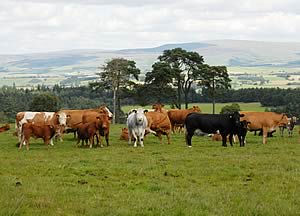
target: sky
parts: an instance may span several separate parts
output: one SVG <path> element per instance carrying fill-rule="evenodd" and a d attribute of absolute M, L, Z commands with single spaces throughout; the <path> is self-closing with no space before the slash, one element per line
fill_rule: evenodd
<path fill-rule="evenodd" d="M 154 47 L 169 43 L 199 42 L 203 41 L 227 39 L 281 42 L 300 42 L 300 2 L 295 0 L 172 0 L 0 0 L 0 54 L 16 54 L 78 49 L 120 49 Z"/>

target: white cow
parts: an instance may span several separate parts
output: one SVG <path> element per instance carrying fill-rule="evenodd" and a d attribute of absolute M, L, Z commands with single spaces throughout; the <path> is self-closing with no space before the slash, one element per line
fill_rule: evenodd
<path fill-rule="evenodd" d="M 134 147 L 137 147 L 137 139 L 139 139 L 139 142 L 142 148 L 143 146 L 144 148 L 143 141 L 145 133 L 145 132 L 148 126 L 148 122 L 146 117 L 144 113 L 148 111 L 141 108 L 139 108 L 131 111 L 127 119 L 127 123 L 129 140 L 129 144 L 131 144 L 131 136 L 133 136 L 135 140 L 134 141 Z"/>

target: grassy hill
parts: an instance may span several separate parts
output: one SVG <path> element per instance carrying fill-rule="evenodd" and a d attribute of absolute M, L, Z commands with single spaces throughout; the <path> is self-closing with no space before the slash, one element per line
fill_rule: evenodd
<path fill-rule="evenodd" d="M 163 50 L 178 47 L 188 50 L 199 52 L 204 58 L 206 63 L 213 65 L 226 65 L 233 80 L 233 84 L 234 88 L 238 88 L 252 86 L 265 86 L 296 87 L 299 85 L 300 71 L 300 43 L 282 43 L 232 40 L 219 40 L 217 41 L 206 41 L 199 43 L 167 44 L 157 47 L 149 48 L 118 50 L 74 50 L 45 53 L 41 53 L 14 55 L 0 55 L 0 85 L 12 85 L 14 81 L 17 86 L 28 86 L 40 84 L 51 85 L 58 83 L 70 77 L 74 77 L 78 78 L 80 84 L 86 84 L 88 80 L 95 78 L 95 74 L 100 66 L 109 60 L 116 57 L 122 57 L 136 61 L 143 74 L 151 70 L 151 66 L 157 59 Z M 241 74 L 249 76 L 246 80 L 238 78 Z M 259 82 L 263 79 L 256 79 L 261 76 L 266 82 Z M 73 85 L 77 85 L 78 81 L 73 83 Z M 34 82 L 30 81 L 35 78 Z"/>

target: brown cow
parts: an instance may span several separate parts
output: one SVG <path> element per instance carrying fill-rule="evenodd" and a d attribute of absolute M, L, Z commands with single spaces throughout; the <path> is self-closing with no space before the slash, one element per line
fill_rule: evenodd
<path fill-rule="evenodd" d="M 124 140 L 128 141 L 129 140 L 128 133 L 128 128 L 122 128 L 121 135 L 120 136 L 120 140 Z"/>
<path fill-rule="evenodd" d="M 0 127 L 0 132 L 2 132 L 6 131 L 10 129 L 10 125 L 8 124 L 3 125 L 5 126 Z"/>
<path fill-rule="evenodd" d="M 77 136 L 77 147 L 79 144 L 80 140 L 82 140 L 82 147 L 84 143 L 85 140 L 86 144 L 88 140 L 89 142 L 89 147 L 92 148 L 94 144 L 94 138 L 96 135 L 97 139 L 97 144 L 100 142 L 98 142 L 99 140 L 97 134 L 97 133 L 103 125 L 101 120 L 100 117 L 97 117 L 92 121 L 84 123 L 80 123 L 78 126 L 77 131 L 78 138 Z"/>
<path fill-rule="evenodd" d="M 61 110 L 58 112 L 59 118 L 63 119 L 67 119 L 66 120 L 64 123 L 60 123 L 62 124 L 67 128 L 64 129 L 73 129 L 77 130 L 78 126 L 78 125 L 82 123 L 82 119 L 83 115 L 86 111 L 94 111 L 100 113 L 104 113 L 108 116 L 109 120 L 109 122 L 112 118 L 112 114 L 108 109 L 108 108 L 104 106 L 100 106 L 100 107 L 96 109 L 92 109 L 74 110 Z M 75 138 L 75 133 L 74 136 Z"/>
<path fill-rule="evenodd" d="M 172 109 L 168 111 L 168 115 L 171 123 L 172 129 L 173 134 L 175 131 L 175 126 L 178 125 L 183 125 L 186 117 L 189 113 L 196 112 L 201 112 L 200 108 L 197 106 L 193 106 L 193 108 L 187 109 L 177 110 L 179 109 Z"/>
<path fill-rule="evenodd" d="M 279 114 L 274 112 L 253 112 L 243 111 L 239 113 L 246 115 L 243 117 L 241 117 L 241 121 L 246 120 L 248 123 L 248 128 L 250 131 L 253 130 L 258 130 L 262 129 L 263 133 L 263 144 L 266 144 L 267 140 L 267 133 L 273 130 L 280 125 L 288 123 L 288 119 L 287 115 L 283 114 Z"/>
<path fill-rule="evenodd" d="M 104 136 L 106 141 L 107 146 L 109 146 L 109 138 L 110 122 L 109 117 L 106 112 L 102 112 L 89 111 L 85 111 L 83 114 L 82 119 L 82 123 L 90 123 L 95 121 L 96 119 L 98 122 L 99 127 L 97 128 L 98 130 L 99 135 L 98 137 L 100 140 L 100 136 Z M 102 142 L 100 145 L 102 146 Z"/>
<path fill-rule="evenodd" d="M 61 131 L 61 121 L 58 114 L 54 112 L 36 112 L 24 111 L 26 112 L 21 112 L 17 113 L 16 118 L 16 123 L 17 135 L 19 139 L 19 143 L 21 141 L 23 132 L 22 131 L 23 125 L 26 123 L 33 123 L 37 125 L 50 125 L 55 126 L 57 135 L 60 135 Z M 53 142 L 51 138 L 50 144 L 53 145 Z"/>
<path fill-rule="evenodd" d="M 166 135 L 167 136 L 168 144 L 170 144 L 170 136 L 169 136 L 171 128 L 171 124 L 169 118 L 167 114 L 160 112 L 154 112 L 150 111 L 152 112 L 146 112 L 145 114 L 147 118 L 148 122 L 148 125 L 151 130 L 155 131 L 160 141 L 161 144 L 162 142 L 162 135 Z"/>
<path fill-rule="evenodd" d="M 39 125 L 32 123 L 25 123 L 24 125 L 23 123 L 22 134 L 22 139 L 19 145 L 19 149 L 21 149 L 23 144 L 26 145 L 27 150 L 29 150 L 29 143 L 30 137 L 41 138 L 44 140 L 44 144 L 48 146 L 50 142 L 50 141 L 55 134 L 58 126 L 48 125 Z"/>

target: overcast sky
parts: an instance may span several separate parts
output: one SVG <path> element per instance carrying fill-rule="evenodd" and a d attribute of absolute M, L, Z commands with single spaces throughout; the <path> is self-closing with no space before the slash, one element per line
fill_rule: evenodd
<path fill-rule="evenodd" d="M 300 42 L 300 2 L 295 0 L 172 0 L 0 0 L 0 53 L 5 54 L 41 52 L 75 49 L 111 49 L 153 47 L 167 43 L 188 42 L 200 42 L 204 40 L 229 39 L 292 42 Z"/>

